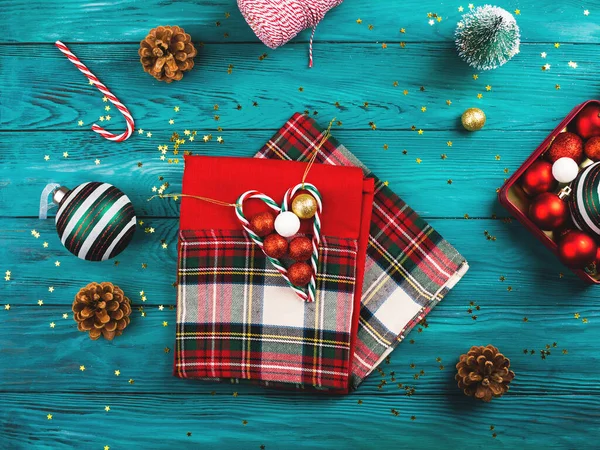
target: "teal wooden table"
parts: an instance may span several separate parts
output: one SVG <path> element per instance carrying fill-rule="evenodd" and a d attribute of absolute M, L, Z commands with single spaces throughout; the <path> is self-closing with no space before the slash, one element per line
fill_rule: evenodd
<path fill-rule="evenodd" d="M 600 437 L 599 289 L 582 284 L 498 205 L 495 191 L 575 104 L 599 95 L 600 2 L 503 1 L 498 5 L 515 12 L 524 37 L 520 54 L 499 70 L 478 73 L 457 59 L 452 34 L 466 2 L 347 1 L 328 15 L 316 32 L 314 69 L 306 68 L 308 32 L 274 52 L 260 43 L 243 20 L 233 0 L 80 2 L 71 0 L 6 0 L 1 2 L 0 76 L 0 273 L 10 273 L 0 284 L 0 448 L 4 449 L 345 448 L 571 448 L 596 446 Z M 174 202 L 146 202 L 155 187 L 168 183 L 171 193 L 181 190 L 182 156 L 170 154 L 162 161 L 157 146 L 166 144 L 174 131 L 194 130 L 214 138 L 184 144 L 194 154 L 251 156 L 293 112 L 307 110 L 325 125 L 334 116 L 343 123 L 334 134 L 449 240 L 470 261 L 471 269 L 462 281 L 357 392 L 343 397 L 312 396 L 237 385 L 183 381 L 172 377 L 178 212 Z M 39 196 L 46 183 L 57 182 L 71 187 L 91 179 L 116 184 L 131 197 L 141 221 L 132 245 L 112 262 L 88 263 L 71 256 L 60 244 L 52 220 L 37 220 Z M 135 304 L 131 326 L 113 342 L 93 341 L 76 329 L 70 309 L 76 291 L 89 282 L 108 280 L 122 287 Z M 455 362 L 472 344 L 495 344 L 508 356 L 517 375 L 507 396 L 483 405 L 464 397 L 453 381 Z M 143 72 L 136 53 L 140 41 L 153 26 L 181 25 L 200 46 L 195 68 L 176 84 L 159 83 Z M 121 144 L 108 143 L 88 129 L 99 116 L 111 115 L 108 128 L 119 132 L 125 125 L 115 108 L 107 112 L 101 96 L 52 44 L 57 38 L 65 42 L 131 110 L 142 133 Z M 489 118 L 484 130 L 470 135 L 461 129 L 458 117 L 468 107 L 482 107 Z M 442 18 L 430 26 L 428 12 Z"/>

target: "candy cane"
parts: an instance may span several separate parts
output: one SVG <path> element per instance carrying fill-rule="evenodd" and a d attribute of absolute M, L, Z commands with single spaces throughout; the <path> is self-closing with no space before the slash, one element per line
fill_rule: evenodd
<path fill-rule="evenodd" d="M 281 209 L 278 204 L 273 201 L 270 197 L 255 190 L 251 190 L 242 194 L 237 200 L 235 209 L 236 215 L 245 231 L 247 232 L 252 241 L 253 241 L 263 250 L 263 239 L 256 234 L 251 228 L 249 222 L 246 218 L 243 212 L 243 204 L 246 199 L 259 199 L 266 203 L 270 208 L 279 213 Z M 289 286 L 297 295 L 301 299 L 305 301 L 314 301 L 314 294 L 311 298 L 309 289 L 309 295 L 301 288 L 292 283 L 287 275 L 287 270 L 278 259 L 265 254 L 270 262 L 277 270 L 285 280 Z"/>
<path fill-rule="evenodd" d="M 121 142 L 129 138 L 134 130 L 134 121 L 129 111 L 108 89 L 69 49 L 66 45 L 59 41 L 55 41 L 55 45 L 96 87 L 101 92 L 107 97 L 110 101 L 122 114 L 126 121 L 127 129 L 124 133 L 117 135 L 107 131 L 95 123 L 92 126 L 92 130 L 110 141 Z"/>
<path fill-rule="evenodd" d="M 313 221 L 313 230 L 311 264 L 313 271 L 308 287 L 308 295 L 309 299 L 307 301 L 311 302 L 315 300 L 316 294 L 316 278 L 318 265 L 319 247 L 321 235 L 321 224 L 320 215 L 322 211 L 322 198 L 320 193 L 314 185 L 309 183 L 301 183 L 290 189 L 285 193 L 281 209 L 284 211 L 289 211 L 290 207 L 290 201 L 295 194 L 300 190 L 305 190 L 311 193 L 317 203 L 317 209 Z"/>

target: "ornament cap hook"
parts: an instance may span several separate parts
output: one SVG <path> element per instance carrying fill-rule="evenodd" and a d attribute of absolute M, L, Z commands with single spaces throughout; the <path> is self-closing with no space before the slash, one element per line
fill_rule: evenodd
<path fill-rule="evenodd" d="M 60 204 L 66 195 L 66 194 L 71 190 L 66 187 L 63 186 L 59 187 L 53 191 L 52 199 L 53 201 L 56 205 L 60 205 Z"/>

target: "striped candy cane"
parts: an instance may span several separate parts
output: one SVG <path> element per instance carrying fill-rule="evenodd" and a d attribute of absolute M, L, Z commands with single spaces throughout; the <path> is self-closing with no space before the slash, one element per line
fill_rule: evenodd
<path fill-rule="evenodd" d="M 134 130 L 134 120 L 129 111 L 108 89 L 69 49 L 66 45 L 59 41 L 55 41 L 55 45 L 96 87 L 101 92 L 107 97 L 110 101 L 122 114 L 126 121 L 127 128 L 125 132 L 119 135 L 116 135 L 106 130 L 95 123 L 92 126 L 92 130 L 110 141 L 121 142 L 129 138 Z"/>
<path fill-rule="evenodd" d="M 248 234 L 252 241 L 256 243 L 264 253 L 263 246 L 263 239 L 254 233 L 250 226 L 249 222 L 246 218 L 243 212 L 243 205 L 245 200 L 250 199 L 260 199 L 272 209 L 278 213 L 282 210 L 281 209 L 278 204 L 269 197 L 255 190 L 251 190 L 242 194 L 237 200 L 235 210 L 237 218 L 241 223 L 244 229 Z M 314 294 L 311 299 L 303 289 L 291 283 L 287 275 L 287 270 L 279 260 L 279 259 L 271 257 L 265 254 L 270 262 L 277 270 L 296 294 L 304 301 L 314 301 Z"/>
<path fill-rule="evenodd" d="M 307 191 L 314 197 L 317 202 L 317 211 L 313 219 L 313 230 L 311 264 L 313 271 L 313 273 L 308 286 L 308 295 L 309 299 L 307 301 L 311 302 L 315 300 L 316 294 L 316 278 L 318 265 L 319 247 L 321 236 L 321 224 L 320 215 L 322 211 L 322 198 L 320 193 L 314 185 L 309 183 L 301 183 L 290 189 L 285 193 L 281 209 L 283 211 L 290 211 L 291 200 L 298 191 L 303 190 Z"/>

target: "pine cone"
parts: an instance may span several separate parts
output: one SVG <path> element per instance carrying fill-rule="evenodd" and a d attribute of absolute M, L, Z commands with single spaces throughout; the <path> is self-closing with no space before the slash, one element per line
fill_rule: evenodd
<path fill-rule="evenodd" d="M 459 361 L 456 365 L 458 372 L 455 377 L 458 382 L 458 387 L 462 389 L 467 396 L 473 396 L 486 402 L 491 401 L 493 397 L 499 397 L 509 390 L 509 384 L 515 376 L 515 373 L 509 369 L 510 365 L 510 361 L 492 345 L 484 346 L 473 346 L 467 354 L 462 354 Z"/>
<path fill-rule="evenodd" d="M 157 79 L 169 83 L 175 80 L 181 80 L 183 77 L 183 73 L 192 69 L 194 65 L 193 58 L 198 54 L 191 40 L 191 36 L 178 26 L 160 26 L 151 30 L 146 38 L 140 43 L 140 47 L 138 51 L 144 70 Z"/>
<path fill-rule="evenodd" d="M 91 339 L 96 340 L 102 335 L 105 339 L 110 340 L 122 334 L 123 330 L 130 322 L 129 316 L 132 310 L 130 300 L 126 297 L 121 289 L 109 282 L 103 282 L 101 283 L 90 283 L 79 291 L 76 296 L 72 306 L 74 317 L 80 331 L 89 331 L 89 335 Z"/>

